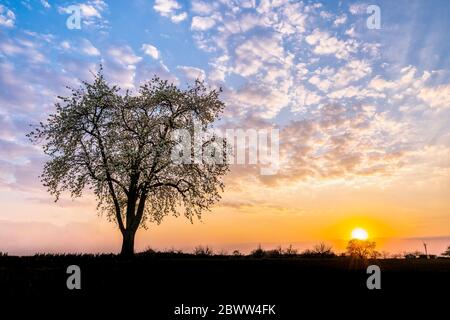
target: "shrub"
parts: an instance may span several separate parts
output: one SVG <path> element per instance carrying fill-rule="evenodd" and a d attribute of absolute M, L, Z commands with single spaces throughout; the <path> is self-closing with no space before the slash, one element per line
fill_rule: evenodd
<path fill-rule="evenodd" d="M 209 256 L 213 255 L 213 249 L 208 246 L 202 247 L 204 246 L 198 246 L 194 248 L 194 253 L 195 255 L 204 256 Z"/>
<path fill-rule="evenodd" d="M 261 248 L 261 245 L 257 245 L 259 246 L 251 252 L 250 255 L 251 256 L 255 258 L 260 258 L 264 257 L 266 253 L 264 249 Z"/>

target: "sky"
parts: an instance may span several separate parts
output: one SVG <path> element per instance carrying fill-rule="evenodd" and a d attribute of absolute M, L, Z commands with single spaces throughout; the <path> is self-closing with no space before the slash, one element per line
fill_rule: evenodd
<path fill-rule="evenodd" d="M 73 201 L 66 195 L 56 204 L 37 178 L 46 159 L 39 145 L 33 145 L 26 137 L 31 125 L 44 120 L 52 112 L 58 95 L 68 95 L 67 86 L 78 88 L 83 80 L 91 80 L 101 63 L 108 82 L 133 91 L 155 74 L 182 87 L 198 78 L 205 81 L 211 88 L 223 88 L 220 98 L 227 104 L 220 125 L 224 128 L 260 129 L 275 128 L 280 130 L 279 169 L 276 175 L 262 175 L 256 165 L 234 165 L 225 179 L 226 187 L 222 200 L 193 224 L 183 218 L 168 217 L 159 225 L 149 225 L 147 230 L 138 230 L 136 249 L 154 248 L 161 249 L 175 248 L 190 250 L 197 245 L 209 245 L 218 250 L 250 250 L 260 243 L 265 247 L 294 245 L 302 250 L 320 241 L 331 243 L 337 251 L 343 251 L 353 228 L 364 227 L 380 249 L 395 253 L 422 249 L 422 241 L 427 242 L 430 253 L 441 253 L 450 241 L 450 1 L 375 1 L 369 2 L 333 1 L 242 0 L 192 1 L 170 0 L 90 1 L 0 0 L 0 251 L 16 254 L 32 254 L 36 252 L 117 252 L 120 248 L 120 233 L 115 225 L 97 213 L 95 199 L 88 193 Z M 76 5 L 80 12 L 80 29 L 72 24 L 70 5 Z M 379 7 L 379 27 L 374 28 L 373 11 L 366 12 L 370 4 Z"/>

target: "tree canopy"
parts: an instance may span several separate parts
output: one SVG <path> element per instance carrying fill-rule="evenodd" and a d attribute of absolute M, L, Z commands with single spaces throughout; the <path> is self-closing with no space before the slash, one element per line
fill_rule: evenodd
<path fill-rule="evenodd" d="M 57 110 L 28 135 L 32 141 L 42 143 L 44 152 L 50 157 L 44 166 L 41 180 L 51 194 L 58 200 L 61 192 L 68 191 L 72 197 L 80 197 L 85 189 L 91 189 L 98 199 L 98 209 L 106 213 L 109 219 L 116 222 L 124 238 L 122 254 L 132 254 L 134 247 L 134 237 L 136 230 L 147 222 L 160 223 L 164 216 L 171 214 L 177 216 L 182 212 L 192 222 L 193 217 L 198 217 L 220 199 L 224 184 L 221 178 L 228 170 L 227 161 L 218 162 L 206 161 L 188 163 L 173 161 L 172 156 L 179 142 L 174 134 L 178 130 L 184 130 L 194 135 L 194 123 L 200 124 L 201 130 L 206 131 L 218 117 L 225 106 L 219 99 L 220 90 L 209 90 L 200 80 L 183 90 L 171 83 L 156 77 L 141 87 L 135 95 L 107 83 L 100 68 L 92 83 L 83 82 L 81 88 L 71 89 L 72 93 L 69 97 L 58 97 L 61 101 L 55 105 Z M 211 135 L 201 141 L 201 149 L 205 152 L 222 152 L 220 148 L 211 148 L 216 142 L 226 143 Z"/>

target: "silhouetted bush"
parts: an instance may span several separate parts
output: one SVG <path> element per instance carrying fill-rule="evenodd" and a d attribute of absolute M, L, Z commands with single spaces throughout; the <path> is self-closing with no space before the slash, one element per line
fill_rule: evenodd
<path fill-rule="evenodd" d="M 281 247 L 278 247 L 278 248 L 271 250 L 269 250 L 265 251 L 265 256 L 271 258 L 277 258 L 282 257 L 283 253 L 283 251 Z"/>
<path fill-rule="evenodd" d="M 135 255 L 142 256 L 154 256 L 159 253 L 160 252 L 158 252 L 154 250 L 150 247 L 148 247 L 143 251 L 138 253 Z"/>
<path fill-rule="evenodd" d="M 228 250 L 222 249 L 215 254 L 215 255 L 220 256 L 229 256 L 228 252 L 226 251 Z"/>
<path fill-rule="evenodd" d="M 238 257 L 242 256 L 242 253 L 238 250 L 234 250 L 232 254 L 233 256 Z"/>
<path fill-rule="evenodd" d="M 295 256 L 299 253 L 298 252 L 297 250 L 292 248 L 292 245 L 291 245 L 283 251 L 283 255 L 290 257 Z"/>
<path fill-rule="evenodd" d="M 301 257 L 310 258 L 332 258 L 336 256 L 336 254 L 332 251 L 332 247 L 322 242 L 314 246 L 312 250 L 308 249 L 301 253 L 300 255 Z"/>
<path fill-rule="evenodd" d="M 259 246 L 251 252 L 250 255 L 252 257 L 257 258 L 261 258 L 265 256 L 265 250 L 261 248 L 261 245 L 257 245 Z"/>
<path fill-rule="evenodd" d="M 194 254 L 200 256 L 212 256 L 213 254 L 213 249 L 208 246 L 202 247 L 204 246 L 198 246 L 194 248 Z"/>

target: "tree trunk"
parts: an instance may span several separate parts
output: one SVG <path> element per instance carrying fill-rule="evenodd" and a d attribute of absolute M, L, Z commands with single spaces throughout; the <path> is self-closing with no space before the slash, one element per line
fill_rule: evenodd
<path fill-rule="evenodd" d="M 122 247 L 120 255 L 123 257 L 132 257 L 134 254 L 134 242 L 136 230 L 126 230 L 123 234 L 123 238 Z"/>

